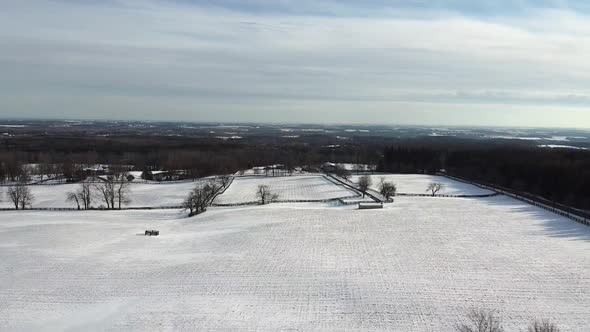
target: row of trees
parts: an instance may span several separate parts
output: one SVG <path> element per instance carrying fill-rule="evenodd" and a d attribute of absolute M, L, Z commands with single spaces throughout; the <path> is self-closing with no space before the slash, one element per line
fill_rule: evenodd
<path fill-rule="evenodd" d="M 482 182 L 503 187 L 515 191 L 542 197 L 549 200 L 579 209 L 590 210 L 590 192 L 587 185 L 590 181 L 590 152 L 582 150 L 560 149 L 542 149 L 534 147 L 482 144 L 473 144 L 422 147 L 418 146 L 391 146 L 384 149 L 377 171 L 399 173 L 424 173 L 433 174 L 442 170 L 450 174 L 478 182 Z"/>
<path fill-rule="evenodd" d="M 455 325 L 455 330 L 459 332 L 504 332 L 505 330 L 503 326 L 501 318 L 495 312 L 488 310 L 474 308 L 468 313 L 464 322 Z M 529 325 L 527 329 L 528 332 L 559 332 L 560 330 L 557 324 L 549 320 L 544 320 L 534 319 Z"/>
<path fill-rule="evenodd" d="M 131 202 L 129 195 L 131 183 L 127 181 L 125 177 L 123 176 L 118 178 L 110 177 L 105 181 L 97 183 L 90 183 L 86 182 L 80 183 L 78 190 L 67 193 L 66 201 L 76 204 L 78 210 L 83 209 L 90 209 L 92 202 L 98 201 L 105 204 L 106 209 L 121 209 L 123 205 L 128 204 Z"/>
<path fill-rule="evenodd" d="M 189 193 L 183 202 L 183 206 L 184 210 L 189 212 L 189 217 L 197 215 L 206 211 L 207 207 L 211 205 L 216 196 L 228 187 L 231 182 L 231 177 L 227 176 L 223 176 L 212 180 L 197 184 Z M 256 196 L 260 204 L 265 205 L 277 200 L 279 196 L 267 185 L 259 185 L 256 190 Z"/>
<path fill-rule="evenodd" d="M 44 134 L 37 136 L 24 136 L 14 137 L 4 141 L 0 140 L 0 151 L 0 182 L 5 180 L 12 181 L 22 165 L 35 165 L 35 171 L 39 177 L 56 177 L 66 173 L 74 179 L 81 171 L 82 165 L 87 166 L 101 164 L 116 165 L 133 165 L 135 170 L 182 170 L 185 178 L 199 178 L 217 174 L 232 174 L 241 169 L 249 169 L 256 165 L 266 165 L 283 164 L 287 172 L 293 170 L 294 165 L 318 165 L 326 161 L 341 163 L 374 164 L 378 161 L 381 147 L 359 144 L 349 144 L 336 147 L 328 147 L 332 142 L 324 142 L 322 137 L 308 137 L 310 141 L 303 143 L 285 142 L 274 137 L 244 137 L 243 143 L 227 142 L 198 137 L 151 136 L 117 136 L 121 133 L 113 133 L 108 137 L 88 136 L 84 134 L 71 138 L 62 135 L 54 136 Z"/>
<path fill-rule="evenodd" d="M 387 181 L 385 177 L 381 177 L 379 183 L 379 192 L 387 201 L 391 201 L 393 196 L 395 196 L 397 189 L 396 185 L 392 181 Z M 372 185 L 372 178 L 368 175 L 364 175 L 359 178 L 357 183 L 357 187 L 362 193 L 364 198 L 366 195 L 366 193 Z M 341 177 L 346 181 L 350 181 L 350 172 L 346 171 L 347 170 L 342 171 L 343 168 L 337 168 L 335 174 Z"/>
<path fill-rule="evenodd" d="M 70 161 L 61 163 L 43 163 L 32 166 L 24 164 L 14 158 L 10 158 L 3 160 L 0 159 L 0 182 L 16 182 L 24 176 L 30 181 L 33 176 L 36 176 L 39 181 L 55 178 L 62 178 L 74 180 L 83 180 L 86 176 L 82 164 L 75 164 Z"/>
<path fill-rule="evenodd" d="M 7 195 L 9 199 L 14 205 L 16 210 L 21 209 L 23 210 L 31 206 L 33 201 L 34 197 L 29 187 L 23 183 L 19 182 L 14 185 L 7 188 Z"/>
<path fill-rule="evenodd" d="M 391 198 L 397 193 L 397 188 L 395 184 L 391 181 L 387 181 L 385 177 L 381 177 L 380 179 L 378 188 L 381 195 L 386 198 L 387 201 L 391 201 Z M 369 175 L 365 175 L 360 177 L 357 183 L 358 189 L 362 192 L 364 198 L 366 193 L 372 185 L 372 180 Z M 442 190 L 444 186 L 441 183 L 435 182 L 429 184 L 426 190 L 429 193 L 434 196 Z"/>
<path fill-rule="evenodd" d="M 68 192 L 66 196 L 66 201 L 76 204 L 78 209 L 90 209 L 93 202 L 100 202 L 104 203 L 107 209 L 121 209 L 123 205 L 130 203 L 129 192 L 130 194 L 130 184 L 123 175 L 119 177 L 111 177 L 101 182 L 94 183 L 84 182 L 80 183 L 79 187 L 76 191 Z M 29 185 L 24 178 L 16 178 L 17 182 L 12 185 L 7 187 L 7 196 L 17 210 L 23 210 L 31 207 L 34 200 L 34 196 Z"/>

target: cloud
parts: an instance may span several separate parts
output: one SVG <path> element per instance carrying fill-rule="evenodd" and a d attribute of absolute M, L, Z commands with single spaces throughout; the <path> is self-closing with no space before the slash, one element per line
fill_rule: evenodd
<path fill-rule="evenodd" d="M 294 120 L 285 113 L 304 108 L 314 111 L 304 120 L 326 122 L 336 118 L 353 122 L 365 119 L 362 113 L 377 109 L 379 114 L 392 114 L 374 121 L 401 122 L 433 122 L 453 112 L 466 116 L 465 121 L 474 123 L 493 107 L 502 119 L 516 113 L 515 109 L 537 109 L 547 124 L 552 124 L 565 113 L 572 116 L 571 123 L 584 123 L 590 116 L 590 19 L 579 3 L 546 2 L 533 6 L 521 1 L 519 6 L 531 8 L 528 14 L 487 9 L 465 9 L 467 2 L 455 2 L 450 7 L 439 1 L 426 8 L 419 4 L 394 7 L 378 0 L 353 16 L 354 3 L 346 1 L 323 2 L 320 9 L 312 1 L 288 2 L 250 1 L 246 3 L 226 1 L 213 6 L 197 1 L 185 2 L 140 1 L 76 2 L 40 0 L 9 3 L 0 14 L 0 73 L 0 116 L 9 117 L 16 108 L 29 115 L 49 116 L 59 109 L 65 116 L 83 118 L 140 116 L 198 121 L 207 116 L 209 120 L 251 119 L 261 121 L 269 118 Z M 389 7 L 388 14 L 372 14 L 375 8 Z M 114 111 L 99 111 L 102 106 Z M 206 111 L 215 110 L 213 118 Z M 527 121 L 514 116 L 515 121 Z"/>

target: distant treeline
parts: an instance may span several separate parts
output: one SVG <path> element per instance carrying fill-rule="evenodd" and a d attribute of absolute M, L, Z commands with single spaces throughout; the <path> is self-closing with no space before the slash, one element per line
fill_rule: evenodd
<path fill-rule="evenodd" d="M 380 157 L 380 148 L 359 144 L 353 144 L 335 147 L 330 145 L 301 143 L 279 144 L 272 142 L 261 143 L 225 141 L 182 137 L 136 137 L 119 137 L 81 137 L 77 138 L 41 137 L 21 137 L 0 141 L 0 181 L 12 179 L 18 175 L 21 165 L 28 164 L 51 165 L 51 174 L 63 173 L 67 178 L 80 172 L 75 168 L 84 165 L 107 164 L 134 165 L 136 170 L 186 170 L 186 177 L 201 177 L 218 174 L 227 174 L 256 166 L 282 164 L 289 168 L 305 165 L 318 165 L 325 161 L 344 162 L 366 162 L 376 163 Z"/>
<path fill-rule="evenodd" d="M 422 147 L 412 148 L 397 146 L 384 149 L 383 157 L 378 166 L 378 171 L 402 173 L 428 173 L 432 174 L 443 169 L 450 174 L 459 176 L 476 181 L 489 183 L 515 190 L 532 194 L 560 203 L 582 209 L 590 210 L 590 152 L 578 150 L 556 149 L 544 149 L 508 146 L 496 146 L 488 147 L 480 146 L 476 149 L 471 147 L 433 148 Z"/>
<path fill-rule="evenodd" d="M 223 141 L 205 138 L 166 136 L 89 136 L 74 137 L 30 136 L 0 138 L 0 181 L 13 179 L 18 174 L 21 164 L 32 164 L 46 165 L 46 174 L 63 174 L 67 177 L 78 174 L 80 165 L 109 164 L 134 165 L 136 170 L 185 170 L 183 176 L 194 178 L 217 174 L 227 174 L 255 166 L 283 164 L 288 168 L 305 165 L 316 166 L 327 161 L 378 165 L 378 171 L 401 173 L 424 173 L 433 174 L 443 169 L 452 174 L 477 181 L 485 182 L 540 196 L 570 206 L 590 210 L 590 150 L 542 149 L 519 142 L 498 143 L 493 141 L 467 140 L 453 138 L 429 137 L 395 140 L 382 138 L 356 139 L 347 141 L 329 140 L 325 137 L 308 137 L 299 143 L 286 143 L 270 137 L 245 138 L 239 141 Z"/>

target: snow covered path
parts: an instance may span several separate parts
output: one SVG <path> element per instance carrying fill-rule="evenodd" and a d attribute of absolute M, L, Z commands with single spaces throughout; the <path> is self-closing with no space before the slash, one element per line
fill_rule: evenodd
<path fill-rule="evenodd" d="M 499 309 L 508 331 L 521 331 L 533 317 L 554 319 L 566 331 L 587 331 L 590 324 L 590 228 L 505 197 L 478 199 L 444 199 L 400 197 L 384 210 L 356 210 L 319 204 L 280 204 L 241 208 L 215 208 L 195 218 L 185 219 L 173 211 L 61 212 L 7 212 L 0 214 L 0 330 L 202 330 L 207 329 L 274 330 L 345 330 L 449 331 L 472 306 Z M 159 229 L 160 237 L 136 236 L 145 229 Z"/>

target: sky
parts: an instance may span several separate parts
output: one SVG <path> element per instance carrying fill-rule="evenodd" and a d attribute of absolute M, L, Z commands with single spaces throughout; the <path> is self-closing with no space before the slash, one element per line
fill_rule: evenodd
<path fill-rule="evenodd" d="M 84 119 L 215 122 L 330 123 L 557 127 L 590 128 L 590 2 L 585 0 L 430 0 L 334 0 L 322 1 L 300 0 L 26 0 L 0 1 L 0 119 Z"/>

